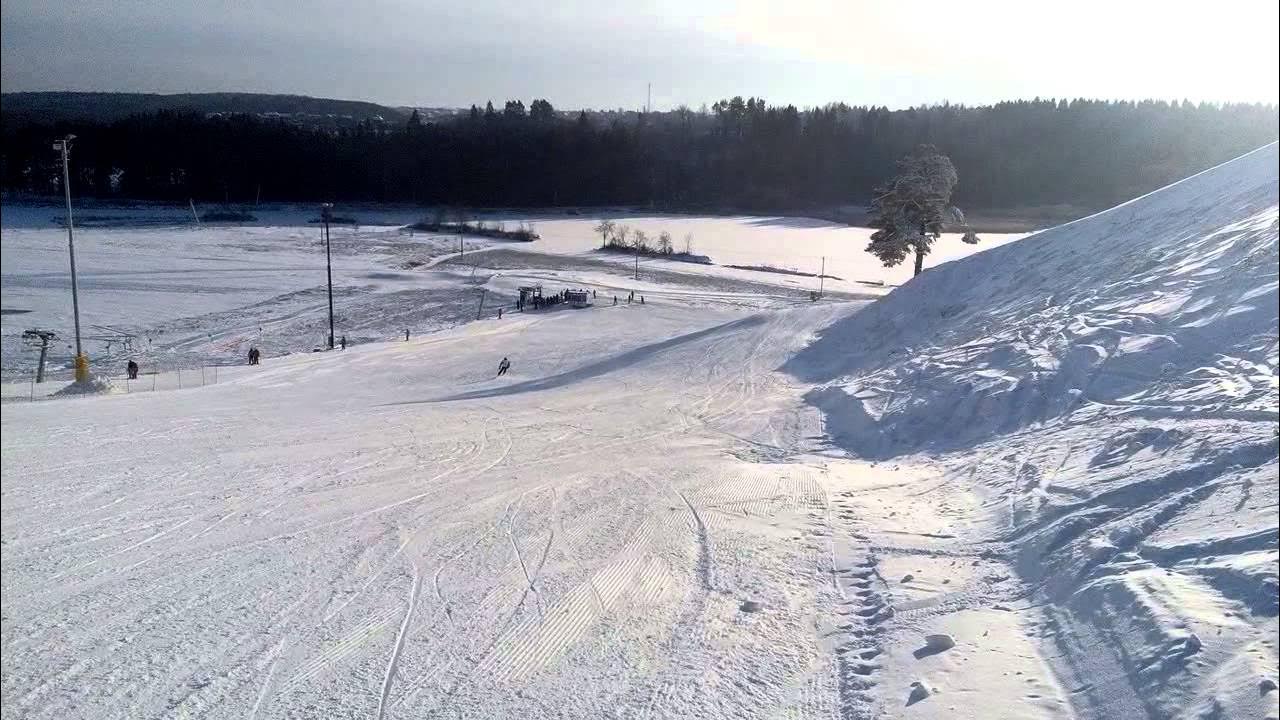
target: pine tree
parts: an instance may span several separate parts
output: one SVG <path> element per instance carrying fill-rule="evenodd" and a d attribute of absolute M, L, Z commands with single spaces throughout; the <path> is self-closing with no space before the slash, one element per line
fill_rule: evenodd
<path fill-rule="evenodd" d="M 550 122 L 555 120 L 555 113 L 554 108 L 550 102 L 544 99 L 534 99 L 530 106 L 530 118 L 539 122 Z"/>
<path fill-rule="evenodd" d="M 914 274 L 918 275 L 923 270 L 923 260 L 942 233 L 944 223 L 950 221 L 965 227 L 964 242 L 977 243 L 979 238 L 965 225 L 963 214 L 951 204 L 951 195 L 958 181 L 958 175 L 950 159 L 931 145 L 922 145 L 898 162 L 896 175 L 889 181 L 875 188 L 869 210 L 870 226 L 876 229 L 866 250 L 879 258 L 886 267 L 896 266 L 912 254 L 915 259 Z"/>

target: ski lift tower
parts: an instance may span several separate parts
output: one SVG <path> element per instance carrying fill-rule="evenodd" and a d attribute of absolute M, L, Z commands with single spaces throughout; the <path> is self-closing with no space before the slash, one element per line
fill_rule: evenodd
<path fill-rule="evenodd" d="M 50 330 L 34 329 L 30 329 L 23 332 L 22 336 L 25 342 L 32 345 L 38 345 L 40 349 L 39 358 L 35 383 L 42 383 L 44 379 L 44 371 L 49 341 L 58 339 L 56 333 Z"/>

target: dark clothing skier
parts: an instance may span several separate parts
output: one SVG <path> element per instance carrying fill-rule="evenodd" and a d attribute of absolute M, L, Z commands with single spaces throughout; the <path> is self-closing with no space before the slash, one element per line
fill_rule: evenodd
<path fill-rule="evenodd" d="M 139 368 L 138 364 L 135 361 L 131 360 L 127 364 L 127 375 L 128 379 L 137 379 Z"/>
<path fill-rule="evenodd" d="M 500 376 L 504 375 L 509 369 L 511 364 L 508 358 L 504 357 L 500 362 L 498 366 L 498 371 L 497 375 Z"/>

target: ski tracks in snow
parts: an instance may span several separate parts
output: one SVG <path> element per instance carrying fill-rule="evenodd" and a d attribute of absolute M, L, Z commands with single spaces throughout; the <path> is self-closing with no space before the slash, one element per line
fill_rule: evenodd
<path fill-rule="evenodd" d="M 404 647 L 405 641 L 421 587 L 421 573 L 415 562 L 413 566 L 412 582 L 403 618 L 388 660 L 380 693 L 377 709 L 377 719 L 384 719 L 393 681 L 396 676 L 398 663 Z"/>

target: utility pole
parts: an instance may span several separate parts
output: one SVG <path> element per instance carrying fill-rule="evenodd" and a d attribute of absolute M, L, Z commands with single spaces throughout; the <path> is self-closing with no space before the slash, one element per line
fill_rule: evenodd
<path fill-rule="evenodd" d="M 328 349 L 332 350 L 334 346 L 335 335 L 334 324 L 334 313 L 332 285 L 330 226 L 332 203 L 323 203 L 321 208 L 326 254 L 326 262 L 328 289 L 328 302 L 329 322 Z"/>
<path fill-rule="evenodd" d="M 820 299 L 823 295 L 823 291 L 825 275 L 825 256 L 822 256 L 821 268 L 819 276 L 820 286 L 818 295 Z"/>
<path fill-rule="evenodd" d="M 53 148 L 62 152 L 63 182 L 67 209 L 66 213 L 72 292 L 75 335 L 75 377 L 77 382 L 84 382 L 88 380 L 89 373 L 88 360 L 84 355 L 82 350 L 80 320 L 78 304 L 78 287 L 73 232 L 73 221 L 69 172 L 69 154 L 70 144 L 77 136 L 69 134 L 63 139 L 54 143 Z"/>

